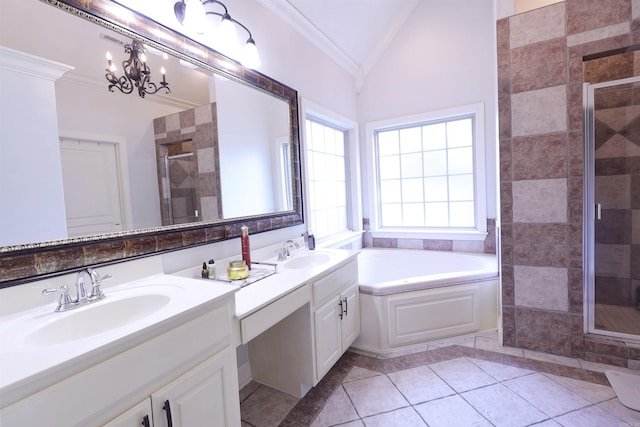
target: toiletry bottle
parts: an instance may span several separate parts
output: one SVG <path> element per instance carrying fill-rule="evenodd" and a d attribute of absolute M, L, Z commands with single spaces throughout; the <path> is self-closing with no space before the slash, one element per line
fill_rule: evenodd
<path fill-rule="evenodd" d="M 205 262 L 203 262 L 202 268 L 201 277 L 206 279 L 209 278 L 209 271 Z"/>
<path fill-rule="evenodd" d="M 307 232 L 307 246 L 309 250 L 315 250 L 315 237 L 310 229 Z"/>
<path fill-rule="evenodd" d="M 211 279 L 215 279 L 217 276 L 216 267 L 214 259 L 210 259 L 208 262 L 208 277 Z"/>
<path fill-rule="evenodd" d="M 248 226 L 241 226 L 241 244 L 242 258 L 245 262 L 249 270 L 251 269 L 250 248 L 249 238 L 248 231 Z"/>

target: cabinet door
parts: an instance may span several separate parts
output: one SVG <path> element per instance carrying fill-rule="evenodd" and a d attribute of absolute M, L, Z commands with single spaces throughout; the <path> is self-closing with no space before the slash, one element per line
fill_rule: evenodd
<path fill-rule="evenodd" d="M 340 296 L 336 296 L 321 307 L 316 310 L 314 314 L 315 322 L 316 350 L 316 368 L 318 381 L 335 364 L 342 354 L 342 348 L 340 328 L 340 317 L 341 309 L 339 305 L 340 300 Z"/>
<path fill-rule="evenodd" d="M 353 343 L 360 333 L 360 316 L 359 293 L 359 286 L 356 284 L 341 293 L 341 297 L 343 304 L 344 315 L 341 323 L 342 331 L 342 348 L 343 352 L 347 350 L 349 346 Z"/>
<path fill-rule="evenodd" d="M 151 399 L 147 398 L 103 426 L 106 427 L 138 427 L 142 426 L 149 427 L 153 426 L 152 417 Z"/>
<path fill-rule="evenodd" d="M 228 349 L 201 364 L 158 391 L 151 396 L 153 411 L 154 427 L 170 427 L 233 426 L 240 425 L 240 417 L 238 385 L 235 367 L 236 362 L 234 349 Z"/>

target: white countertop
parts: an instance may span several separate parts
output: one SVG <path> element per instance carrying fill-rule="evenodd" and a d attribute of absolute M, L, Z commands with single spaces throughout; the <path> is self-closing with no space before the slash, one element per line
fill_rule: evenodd
<path fill-rule="evenodd" d="M 240 288 L 236 294 L 235 303 L 235 318 L 241 319 L 255 312 L 307 283 L 313 282 L 319 276 L 335 268 L 345 264 L 357 256 L 360 250 L 330 249 L 320 249 L 312 251 L 303 248 L 292 250 L 292 257 L 283 261 L 278 261 L 274 258 L 264 259 L 256 259 L 252 253 L 252 261 L 277 264 L 277 273 Z M 301 257 L 317 255 L 320 254 L 329 254 L 330 261 L 314 267 L 302 269 L 293 269 L 285 267 L 287 262 Z M 197 266 L 174 274 L 203 281 L 210 284 L 225 284 L 229 282 L 199 278 L 202 266 Z M 225 274 L 229 261 L 240 258 L 236 256 L 216 261 L 216 269 L 218 274 Z M 257 265 L 253 267 L 273 271 L 273 267 Z M 240 281 L 229 284 L 236 287 L 240 286 Z"/>
<path fill-rule="evenodd" d="M 241 319 L 253 313 L 285 295 L 293 291 L 304 284 L 313 282 L 319 276 L 334 268 L 345 264 L 357 256 L 359 251 L 339 249 L 324 249 L 313 251 L 309 251 L 305 249 L 294 250 L 290 259 L 278 263 L 278 273 L 241 288 L 236 294 L 236 318 Z M 326 263 L 314 267 L 303 269 L 290 269 L 285 266 L 286 262 L 295 258 L 320 253 L 330 254 L 330 260 Z M 271 259 L 266 262 L 276 262 Z"/>
<path fill-rule="evenodd" d="M 238 291 L 237 287 L 218 282 L 216 286 L 203 286 L 201 281 L 164 274 L 159 274 L 105 289 L 106 299 L 74 310 L 60 313 L 54 312 L 55 306 L 50 304 L 0 317 L 0 409 L 40 389 L 48 386 L 84 369 L 165 332 L 205 313 L 220 300 Z M 129 295 L 143 295 L 154 287 L 161 289 L 171 298 L 171 302 L 146 316 L 131 319 L 120 326 L 110 329 L 101 324 L 95 324 L 98 332 L 83 338 L 63 343 L 47 343 L 45 335 L 42 343 L 32 339 L 48 325 L 74 315 L 76 311 L 89 309 L 118 300 L 125 292 Z"/>

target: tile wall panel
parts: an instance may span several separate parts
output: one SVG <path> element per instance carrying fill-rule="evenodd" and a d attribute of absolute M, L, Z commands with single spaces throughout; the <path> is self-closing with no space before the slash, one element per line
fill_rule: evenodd
<path fill-rule="evenodd" d="M 582 242 L 584 163 L 583 57 L 640 43 L 640 0 L 570 0 L 497 21 L 498 96 L 499 104 L 501 227 L 503 330 L 504 344 L 513 346 L 579 357 L 587 355 L 592 360 L 606 360 L 620 365 L 636 363 L 639 355 L 605 345 L 586 345 L 583 327 L 583 287 Z M 628 62 L 622 61 L 617 67 L 608 62 L 588 76 L 592 80 L 628 75 Z M 615 161 L 603 158 L 603 165 L 613 173 L 622 167 Z M 617 292 L 631 294 L 635 288 L 631 285 L 618 287 Z M 630 274 L 632 269 L 622 261 L 617 267 Z M 613 192 L 618 184 L 604 182 L 608 189 Z M 630 238 L 640 239 L 640 230 Z M 640 215 L 632 214 L 625 222 Z M 631 250 L 632 245 L 624 245 L 626 250 Z"/>

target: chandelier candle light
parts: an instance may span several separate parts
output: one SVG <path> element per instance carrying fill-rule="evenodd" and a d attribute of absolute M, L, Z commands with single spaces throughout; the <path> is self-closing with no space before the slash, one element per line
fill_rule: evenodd
<path fill-rule="evenodd" d="M 220 0 L 182 0 L 174 3 L 174 12 L 177 19 L 182 25 L 199 34 L 207 33 L 207 15 L 217 16 L 222 18 L 217 32 L 216 41 L 222 45 L 227 45 L 227 52 L 221 52 L 226 54 L 235 49 L 229 46 L 238 45 L 238 36 L 236 30 L 236 25 L 245 30 L 248 34 L 248 38 L 244 46 L 240 55 L 240 61 L 242 65 L 248 68 L 255 69 L 259 68 L 261 63 L 255 42 L 249 29 L 244 25 L 229 15 L 227 8 Z M 221 7 L 223 11 L 219 12 L 208 9 L 209 5 Z"/>
<path fill-rule="evenodd" d="M 129 94 L 136 88 L 140 97 L 144 98 L 146 94 L 154 94 L 163 89 L 170 93 L 169 85 L 166 81 L 166 71 L 164 67 L 161 67 L 160 71 L 162 75 L 162 82 L 157 84 L 150 81 L 151 72 L 147 64 L 147 59 L 144 44 L 132 39 L 132 43 L 124 45 L 125 53 L 130 55 L 128 60 L 124 60 L 122 64 L 124 75 L 116 77 L 115 72 L 118 70 L 113 62 L 111 53 L 107 50 L 106 57 L 108 64 L 107 73 L 105 76 L 109 83 L 108 90 L 112 92 L 114 87 L 120 90 L 122 93 Z"/>

